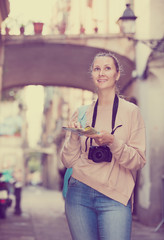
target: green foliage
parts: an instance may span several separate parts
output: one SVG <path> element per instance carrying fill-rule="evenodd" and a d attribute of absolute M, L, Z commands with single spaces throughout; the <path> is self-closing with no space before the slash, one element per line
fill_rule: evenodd
<path fill-rule="evenodd" d="M 34 155 L 32 156 L 31 157 L 28 162 L 29 171 L 32 173 L 36 171 L 40 171 L 41 166 L 40 165 L 40 160 L 38 157 L 37 159 L 35 155 Z"/>
<path fill-rule="evenodd" d="M 2 101 L 12 101 L 19 100 L 20 99 L 20 95 L 21 91 L 20 90 L 22 89 L 18 88 L 13 88 L 11 89 L 2 91 Z"/>

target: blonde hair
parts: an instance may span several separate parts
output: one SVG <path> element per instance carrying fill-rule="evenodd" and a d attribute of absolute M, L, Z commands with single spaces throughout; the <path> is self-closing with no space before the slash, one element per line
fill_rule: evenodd
<path fill-rule="evenodd" d="M 92 72 L 95 59 L 98 57 L 108 57 L 113 59 L 115 67 L 116 67 L 116 71 L 119 72 L 120 72 L 121 68 L 118 60 L 116 57 L 116 56 L 109 52 L 99 52 L 101 53 L 97 53 L 94 58 L 90 68 L 91 72 Z"/>

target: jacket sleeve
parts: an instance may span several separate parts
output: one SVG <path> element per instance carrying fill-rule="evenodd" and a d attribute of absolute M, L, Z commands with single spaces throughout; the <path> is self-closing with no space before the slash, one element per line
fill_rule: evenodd
<path fill-rule="evenodd" d="M 127 142 L 125 144 L 123 140 L 118 139 L 118 137 L 114 137 L 114 141 L 110 146 L 110 148 L 116 161 L 122 166 L 130 170 L 138 170 L 144 167 L 145 163 L 146 163 L 145 152 L 145 128 L 143 120 L 138 107 L 136 107 L 133 111 L 131 115 L 131 124 L 129 138 Z"/>
<path fill-rule="evenodd" d="M 60 154 L 62 163 L 63 163 L 66 168 L 71 168 L 74 164 L 80 157 L 81 151 L 80 138 L 79 136 L 78 140 L 75 140 L 71 138 L 71 133 L 67 131 L 64 143 Z M 73 115 L 71 119 L 72 120 L 78 119 L 78 111 L 76 111 Z"/>

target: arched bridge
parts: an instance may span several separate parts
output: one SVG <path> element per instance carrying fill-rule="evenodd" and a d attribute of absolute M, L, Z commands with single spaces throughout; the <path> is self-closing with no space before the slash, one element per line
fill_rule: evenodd
<path fill-rule="evenodd" d="M 133 55 L 133 47 L 128 40 L 117 36 L 110 36 L 106 37 L 101 36 L 97 37 L 93 36 L 62 37 L 34 36 L 10 36 L 4 40 L 4 64 L 2 82 L 2 90 L 14 87 L 22 87 L 26 85 L 63 86 L 79 88 L 94 91 L 89 71 L 92 59 L 96 53 L 104 50 L 108 50 L 114 53 L 118 58 L 122 65 L 123 71 L 120 81 L 120 88 L 123 89 L 131 79 L 131 73 L 134 68 Z"/>

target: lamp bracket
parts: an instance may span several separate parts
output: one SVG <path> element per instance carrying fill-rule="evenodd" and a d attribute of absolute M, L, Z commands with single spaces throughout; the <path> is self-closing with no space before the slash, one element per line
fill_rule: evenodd
<path fill-rule="evenodd" d="M 164 37 L 160 39 L 150 39 L 144 40 L 140 39 L 136 39 L 132 37 L 128 36 L 128 40 L 131 40 L 135 42 L 136 43 L 140 42 L 146 45 L 154 51 L 160 52 L 164 52 Z"/>

